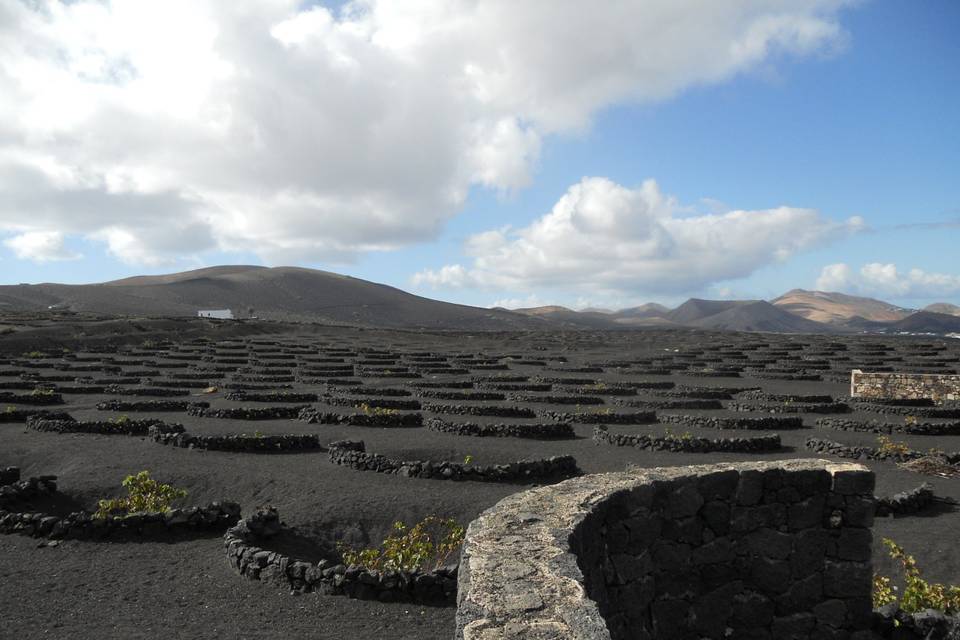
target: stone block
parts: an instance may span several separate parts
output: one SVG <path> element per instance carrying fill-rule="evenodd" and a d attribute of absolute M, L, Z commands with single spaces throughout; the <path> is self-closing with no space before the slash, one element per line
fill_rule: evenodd
<path fill-rule="evenodd" d="M 704 499 L 695 483 L 685 483 L 670 493 L 664 515 L 669 518 L 685 518 L 690 517 L 696 514 L 704 503 Z"/>
<path fill-rule="evenodd" d="M 736 504 L 745 506 L 756 505 L 761 499 L 763 494 L 764 484 L 763 476 L 762 472 L 754 470 L 745 470 L 740 473 L 738 485 L 736 491 Z"/>
<path fill-rule="evenodd" d="M 875 477 L 872 471 L 864 470 L 842 470 L 834 473 L 832 490 L 837 493 L 843 495 L 873 495 L 875 484 Z"/>
<path fill-rule="evenodd" d="M 825 503 L 825 496 L 821 495 L 817 495 L 808 498 L 801 502 L 791 505 L 788 509 L 788 526 L 793 531 L 821 526 L 824 517 Z"/>
<path fill-rule="evenodd" d="M 842 561 L 838 562 L 827 560 L 824 565 L 823 586 L 824 594 L 831 597 L 848 599 L 870 595 L 872 584 L 872 568 L 870 563 Z"/>
<path fill-rule="evenodd" d="M 865 562 L 869 561 L 872 555 L 872 533 L 870 529 L 845 527 L 841 530 L 836 547 L 836 558 L 843 560 L 847 560 L 861 562 Z"/>
<path fill-rule="evenodd" d="M 740 478 L 740 474 L 734 470 L 730 470 L 704 475 L 699 478 L 699 490 L 701 495 L 705 501 L 720 500 L 726 500 L 732 497 L 737 490 Z"/>
<path fill-rule="evenodd" d="M 768 626 L 774 617 L 774 603 L 768 598 L 756 592 L 744 592 L 733 597 L 732 614 L 734 624 L 740 628 L 755 628 Z"/>

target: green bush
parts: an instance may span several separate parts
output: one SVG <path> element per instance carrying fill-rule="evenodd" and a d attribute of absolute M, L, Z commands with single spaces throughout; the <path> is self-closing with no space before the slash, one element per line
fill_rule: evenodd
<path fill-rule="evenodd" d="M 678 434 L 673 433 L 672 429 L 667 426 L 664 430 L 664 437 L 668 439 L 677 440 L 688 441 L 693 439 L 693 434 L 688 431 Z"/>
<path fill-rule="evenodd" d="M 364 414 L 374 416 L 386 416 L 399 415 L 400 411 L 397 409 L 377 407 L 373 407 L 364 401 L 359 407 Z"/>
<path fill-rule="evenodd" d="M 187 490 L 176 488 L 170 485 L 161 483 L 151 478 L 149 471 L 144 470 L 134 475 L 126 476 L 121 485 L 128 490 L 128 495 L 120 498 L 99 500 L 98 509 L 94 515 L 95 518 L 103 519 L 113 516 L 142 512 L 164 512 L 169 510 L 174 501 L 187 496 Z"/>
<path fill-rule="evenodd" d="M 453 519 L 441 519 L 436 516 L 428 516 L 411 528 L 401 521 L 395 522 L 393 526 L 394 532 L 385 539 L 379 548 L 355 549 L 343 543 L 338 543 L 337 548 L 341 553 L 345 564 L 360 566 L 369 570 L 400 570 L 412 572 L 425 568 L 436 569 L 443 565 L 452 553 L 462 545 L 465 529 Z"/>
<path fill-rule="evenodd" d="M 904 455 L 909 454 L 910 450 L 908 445 L 904 442 L 893 441 L 889 436 L 883 435 L 877 437 L 878 443 L 878 452 L 885 455 Z"/>
<path fill-rule="evenodd" d="M 895 602 L 905 613 L 915 613 L 930 609 L 938 610 L 950 615 L 960 614 L 960 585 L 949 586 L 924 580 L 914 557 L 906 553 L 904 549 L 890 539 L 884 538 L 883 543 L 888 549 L 890 556 L 899 562 L 904 575 L 905 585 L 901 597 L 897 597 L 897 588 L 889 577 L 877 575 L 873 579 L 873 605 L 879 607 Z"/>

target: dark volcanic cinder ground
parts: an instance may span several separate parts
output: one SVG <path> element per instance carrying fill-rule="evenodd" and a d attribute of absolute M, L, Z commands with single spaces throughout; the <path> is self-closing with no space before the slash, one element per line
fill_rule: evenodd
<path fill-rule="evenodd" d="M 290 390 L 353 398 L 349 387 L 409 389 L 416 401 L 419 382 L 464 381 L 499 375 L 584 379 L 609 386 L 638 381 L 671 381 L 680 387 L 757 387 L 774 394 L 826 394 L 843 401 L 850 368 L 957 372 L 960 343 L 941 339 L 851 338 L 656 330 L 627 332 L 447 334 L 249 324 L 236 332 L 217 324 L 206 339 L 196 337 L 195 325 L 184 341 L 132 338 L 127 330 L 114 341 L 99 333 L 85 350 L 82 337 L 63 323 L 63 334 L 75 350 L 55 354 L 56 332 L 43 334 L 44 353 L 24 357 L 24 335 L 0 339 L 0 385 L 36 376 L 75 376 L 77 382 L 43 382 L 52 387 L 102 383 L 115 376 L 141 379 L 122 388 L 153 387 L 206 371 L 216 394 L 190 387 L 191 395 L 170 399 L 207 400 L 215 407 L 274 406 L 270 403 L 228 401 L 222 396 L 237 376 L 294 375 Z M 312 594 L 298 595 L 239 577 L 227 566 L 218 536 L 167 543 L 66 541 L 55 547 L 37 547 L 37 539 L 0 534 L 0 638 L 451 638 L 455 609 L 369 602 Z M 239 501 L 247 514 L 260 505 L 273 504 L 299 537 L 288 550 L 306 558 L 335 557 L 335 541 L 378 542 L 395 520 L 414 521 L 433 514 L 468 522 L 505 495 L 526 488 L 519 485 L 415 479 L 353 470 L 331 464 L 326 453 L 238 454 L 164 447 L 144 437 L 49 433 L 27 430 L 23 423 L 0 424 L 0 467 L 20 466 L 24 477 L 57 474 L 60 490 L 77 503 L 92 509 L 98 498 L 118 495 L 124 476 L 148 468 L 157 478 L 189 490 L 188 505 L 224 499 Z M 815 457 L 803 447 L 810 434 L 852 444 L 876 445 L 876 435 L 814 428 L 818 414 L 801 413 L 806 429 L 780 432 L 785 450 L 765 455 L 665 453 L 593 444 L 591 425 L 575 424 L 576 439 L 553 441 L 449 435 L 422 428 L 376 428 L 309 424 L 295 420 L 248 421 L 193 417 L 183 413 L 128 413 L 132 417 L 156 417 L 183 424 L 192 434 L 320 433 L 324 440 L 363 439 L 369 451 L 396 458 L 462 461 L 469 455 L 477 465 L 571 453 L 585 473 L 621 470 L 628 464 L 650 467 L 762 458 Z M 960 582 L 960 511 L 940 503 L 919 516 L 877 520 L 874 532 L 905 544 L 933 580 Z M 960 499 L 960 480 L 917 475 L 880 461 L 868 465 L 877 472 L 877 494 L 887 495 L 931 481 L 939 497 Z M 441 404 L 506 405 L 567 412 L 634 411 L 619 402 L 682 399 L 641 390 L 635 398 L 603 395 L 604 405 L 555 405 L 533 402 L 420 399 Z M 118 413 L 97 411 L 94 405 L 114 394 L 65 394 L 61 408 L 81 420 L 115 418 Z M 893 435 L 916 449 L 960 450 L 960 436 L 929 437 Z M 723 409 L 661 409 L 657 412 L 727 416 L 760 415 L 783 402 L 762 402 L 749 414 Z M 603 386 L 553 384 L 551 391 L 523 392 L 532 396 L 591 394 Z M 348 367 L 354 385 L 329 385 L 308 379 L 349 376 L 308 372 L 323 367 Z M 671 425 L 672 433 L 709 437 L 758 435 L 753 431 L 720 431 Z M 665 433 L 665 424 L 610 426 L 613 433 Z M 903 415 L 854 412 L 835 417 L 903 423 Z M 441 415 L 456 422 L 534 422 L 538 420 Z M 890 572 L 879 543 L 874 555 L 878 570 Z M 320 402 L 316 407 L 345 414 L 356 410 Z M 781 378 L 796 375 L 820 375 L 820 380 L 794 381 Z M 383 378 L 408 370 L 419 378 Z M 243 367 L 249 371 L 214 372 L 217 367 Z M 339 362 L 309 362 L 311 358 L 343 359 Z M 152 399 L 125 395 L 124 400 Z"/>

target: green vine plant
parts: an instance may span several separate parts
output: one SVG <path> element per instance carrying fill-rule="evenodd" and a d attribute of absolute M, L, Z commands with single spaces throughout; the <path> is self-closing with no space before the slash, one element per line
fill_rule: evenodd
<path fill-rule="evenodd" d="M 691 432 L 687 431 L 680 434 L 675 434 L 668 426 L 664 430 L 664 437 L 669 439 L 687 441 L 692 440 L 693 436 Z"/>
<path fill-rule="evenodd" d="M 898 598 L 898 588 L 888 576 L 874 575 L 873 582 L 873 607 L 880 607 L 895 603 L 902 611 L 911 614 L 921 612 L 927 609 L 933 609 L 949 615 L 960 615 L 960 585 L 947 585 L 929 582 L 924 579 L 915 559 L 891 539 L 884 538 L 883 543 L 887 548 L 891 557 L 899 563 L 904 577 L 904 589 Z"/>
<path fill-rule="evenodd" d="M 396 409 L 377 407 L 373 407 L 364 401 L 359 407 L 365 415 L 380 416 L 398 415 L 400 411 Z"/>
<path fill-rule="evenodd" d="M 354 548 L 342 542 L 336 544 L 345 564 L 358 566 L 371 571 L 395 571 L 416 572 L 424 569 L 435 570 L 444 565 L 450 556 L 459 549 L 463 542 L 465 529 L 452 518 L 444 519 L 431 515 L 409 528 L 402 520 L 394 523 L 393 532 L 384 539 L 379 548 Z"/>
<path fill-rule="evenodd" d="M 878 443 L 878 452 L 885 455 L 904 455 L 909 454 L 910 450 L 908 445 L 904 442 L 899 442 L 892 440 L 889 436 L 881 435 L 877 437 Z"/>
<path fill-rule="evenodd" d="M 121 485 L 128 490 L 128 496 L 112 499 L 103 499 L 98 502 L 98 510 L 94 513 L 95 518 L 102 519 L 134 513 L 147 512 L 168 512 L 174 502 L 187 496 L 187 491 L 170 485 L 161 483 L 150 477 L 150 472 L 145 470 L 134 475 L 126 476 Z"/>

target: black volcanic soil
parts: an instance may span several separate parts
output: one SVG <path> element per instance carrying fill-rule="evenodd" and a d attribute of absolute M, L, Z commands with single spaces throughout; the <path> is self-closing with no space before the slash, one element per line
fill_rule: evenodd
<path fill-rule="evenodd" d="M 364 387 L 409 388 L 418 397 L 411 383 L 509 375 L 588 378 L 610 384 L 633 381 L 670 381 L 696 387 L 759 386 L 767 393 L 847 395 L 847 374 L 866 360 L 878 367 L 886 357 L 899 370 L 918 370 L 946 362 L 943 372 L 957 372 L 960 341 L 879 337 L 787 336 L 678 330 L 563 333 L 426 333 L 261 323 L 193 323 L 153 320 L 140 332 L 119 321 L 116 335 L 94 335 L 85 349 L 80 325 L 64 319 L 32 346 L 46 349 L 51 358 L 24 358 L 26 331 L 0 338 L 0 382 L 20 379 L 3 373 L 35 362 L 44 365 L 26 372 L 61 376 L 67 368 L 121 360 L 122 373 L 177 363 L 179 368 L 159 368 L 161 380 L 197 372 L 225 360 L 256 354 L 255 367 L 322 367 L 395 356 L 378 367 L 388 371 L 427 365 L 428 352 L 452 367 L 469 369 L 469 374 L 425 375 L 419 379 L 361 377 Z M 351 600 L 343 596 L 299 595 L 235 575 L 225 562 L 219 535 L 167 543 L 65 541 L 54 547 L 38 547 L 38 540 L 15 535 L 0 536 L 0 638 L 451 638 L 455 609 Z M 188 505 L 223 499 L 238 501 L 246 514 L 263 504 L 275 505 L 295 533 L 277 545 L 279 550 L 312 560 L 330 556 L 341 539 L 356 544 L 379 541 L 395 520 L 414 521 L 433 514 L 468 522 L 503 497 L 526 487 L 516 485 L 415 479 L 354 470 L 330 464 L 326 453 L 240 454 L 165 447 L 140 437 L 50 433 L 27 430 L 22 423 L 0 424 L 0 467 L 19 466 L 25 477 L 54 473 L 66 498 L 50 510 L 95 505 L 97 498 L 118 495 L 124 476 L 148 468 L 155 477 L 189 490 Z M 808 429 L 780 431 L 785 451 L 768 455 L 656 453 L 592 444 L 592 425 L 575 424 L 576 439 L 547 441 L 450 435 L 421 428 L 378 428 L 308 424 L 294 420 L 245 421 L 195 417 L 178 413 L 130 413 L 130 418 L 155 417 L 184 424 L 191 434 L 320 433 L 323 440 L 363 439 L 369 451 L 397 458 L 463 461 L 469 455 L 477 465 L 571 453 L 586 473 L 621 470 L 629 464 L 650 467 L 752 459 L 815 457 L 803 448 L 810 434 L 853 444 L 877 444 L 875 435 L 814 428 L 816 414 L 801 414 Z M 874 538 L 891 537 L 906 546 L 932 580 L 960 582 L 960 510 L 941 504 L 918 516 L 877 520 Z M 877 474 L 877 494 L 887 495 L 931 481 L 938 496 L 960 499 L 960 481 L 905 472 L 892 463 L 867 463 Z M 828 380 L 796 382 L 754 377 L 746 369 L 737 377 L 706 377 L 695 373 L 728 365 L 824 374 Z M 65 395 L 65 409 L 78 419 L 110 419 L 119 415 L 94 408 L 111 395 Z M 960 451 L 960 437 L 893 436 L 915 448 Z M 753 431 L 721 431 L 668 425 L 672 433 L 710 437 L 758 435 Z M 224 400 L 224 388 L 210 394 L 191 393 L 217 407 L 269 406 L 273 404 Z M 540 420 L 442 415 L 453 422 L 536 422 Z M 610 426 L 618 433 L 665 433 L 666 425 Z M 598 407 L 518 403 L 536 410 L 593 411 Z M 756 415 L 725 410 L 660 410 L 673 413 L 733 416 Z M 890 574 L 891 567 L 879 543 L 874 545 L 876 569 Z M 293 383 L 291 391 L 336 392 L 336 387 Z M 902 421 L 903 416 L 853 413 L 837 417 Z M 70 376 L 101 378 L 116 374 L 68 370 Z M 602 367 L 602 373 L 558 372 L 588 365 Z M 353 414 L 354 408 L 317 404 L 323 410 Z M 614 411 L 631 411 L 605 395 L 605 406 Z M 830 370 L 803 369 L 810 362 L 829 361 Z M 72 353 L 53 355 L 55 345 L 69 343 Z M 176 342 L 164 343 L 178 328 L 189 327 Z M 305 362 L 320 357 L 342 358 L 344 363 Z M 482 369 L 487 360 L 508 366 L 506 370 Z M 547 366 L 516 365 L 516 360 L 542 360 Z M 641 391 L 632 400 L 664 398 Z M 544 396 L 568 393 L 556 385 Z M 509 401 L 459 404 L 517 405 Z M 670 367 L 670 375 L 645 373 Z M 262 370 L 242 375 L 273 375 Z"/>

